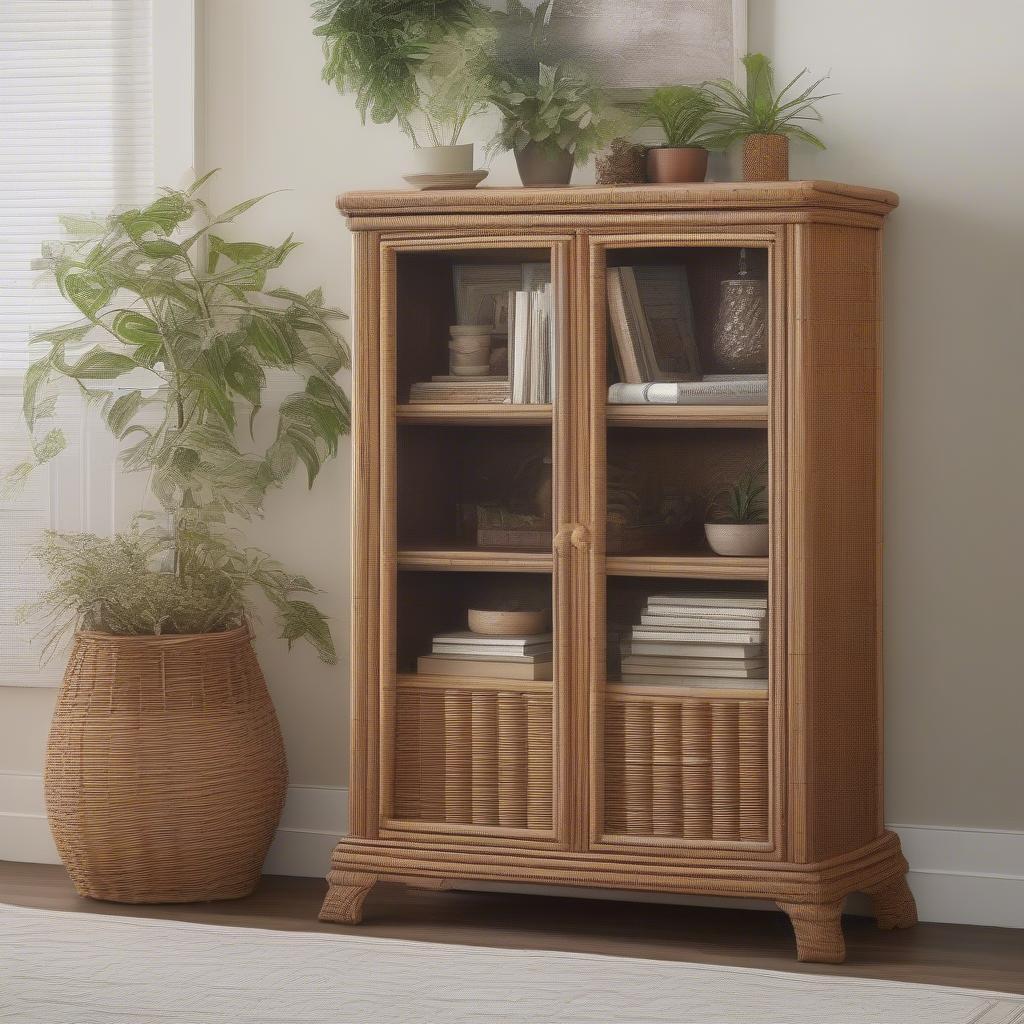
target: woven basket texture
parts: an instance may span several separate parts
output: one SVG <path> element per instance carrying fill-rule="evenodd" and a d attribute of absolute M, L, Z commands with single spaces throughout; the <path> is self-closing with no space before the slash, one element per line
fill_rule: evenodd
<path fill-rule="evenodd" d="M 128 903 L 166 903 L 240 898 L 253 890 L 281 814 L 287 782 L 287 767 L 279 724 L 246 627 L 220 633 L 185 636 L 120 637 L 87 632 L 77 633 L 50 729 L 45 776 L 47 810 L 57 849 L 80 895 Z"/>
<path fill-rule="evenodd" d="M 743 142 L 743 154 L 742 161 L 743 179 L 748 182 L 761 181 L 777 182 L 789 180 L 789 139 L 783 134 L 754 134 L 746 137 Z"/>

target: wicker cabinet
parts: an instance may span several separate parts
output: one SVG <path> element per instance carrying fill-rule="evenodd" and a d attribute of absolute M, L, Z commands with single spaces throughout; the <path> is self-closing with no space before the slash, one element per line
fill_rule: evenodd
<path fill-rule="evenodd" d="M 379 878 L 437 889 L 490 880 L 770 899 L 791 916 L 801 960 L 840 961 L 844 956 L 840 914 L 847 893 L 867 892 L 882 928 L 908 926 L 916 919 L 898 840 L 883 824 L 881 754 L 879 444 L 880 402 L 880 248 L 883 219 L 897 203 L 889 192 L 825 182 L 349 194 L 338 201 L 354 233 L 356 266 L 352 691 L 350 830 L 333 855 L 323 919 L 355 924 L 367 893 Z M 732 276 L 741 248 L 768 285 L 768 399 L 764 405 L 610 405 L 606 275 L 610 268 L 670 263 L 686 269 L 701 360 L 713 370 L 711 343 L 721 281 Z M 550 404 L 411 403 L 412 385 L 448 371 L 448 327 L 458 318 L 453 281 L 462 266 L 489 267 L 498 282 L 524 264 L 545 266 L 553 286 L 557 372 Z M 766 596 L 768 688 L 621 683 L 615 665 L 616 630 L 636 620 L 649 595 L 683 587 Z M 467 608 L 492 606 L 498 600 L 548 605 L 554 613 L 552 681 L 418 674 L 417 663 L 439 631 L 464 628 Z M 721 557 L 708 550 L 694 502 L 725 470 L 756 462 L 768 466 L 770 549 L 766 558 Z M 608 494 L 623 474 L 691 503 L 691 511 L 672 528 L 623 530 L 608 518 Z M 483 543 L 472 511 L 503 500 L 511 487 L 537 495 L 550 530 Z M 537 486 L 539 466 L 549 467 L 551 487 Z"/>

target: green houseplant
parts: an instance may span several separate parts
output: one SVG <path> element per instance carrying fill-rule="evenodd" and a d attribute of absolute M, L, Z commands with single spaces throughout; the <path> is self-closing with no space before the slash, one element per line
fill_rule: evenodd
<path fill-rule="evenodd" d="M 746 557 L 765 557 L 768 553 L 769 542 L 766 474 L 764 468 L 743 474 L 715 494 L 709 502 L 705 532 L 710 547 L 719 555 Z"/>
<path fill-rule="evenodd" d="M 814 104 L 834 94 L 820 94 L 816 92 L 825 78 L 820 78 L 801 88 L 797 83 L 810 72 L 804 68 L 780 89 L 776 91 L 772 61 L 762 53 L 749 53 L 743 59 L 746 75 L 746 90 L 742 91 L 729 81 L 723 80 L 709 85 L 718 103 L 717 120 L 719 128 L 710 141 L 715 145 L 728 146 L 739 140 L 743 140 L 743 176 L 745 181 L 788 180 L 789 138 L 796 138 L 823 150 L 825 144 L 801 123 L 822 120 Z"/>
<path fill-rule="evenodd" d="M 413 170 L 419 173 L 449 173 L 473 170 L 473 144 L 458 142 L 466 122 L 486 108 L 490 89 L 489 72 L 494 29 L 481 3 L 472 0 L 314 0 L 315 35 L 322 37 L 325 61 L 322 77 L 343 92 L 353 92 L 364 124 L 368 116 L 374 123 L 396 122 L 414 144 Z"/>
<path fill-rule="evenodd" d="M 215 215 L 197 195 L 205 177 L 185 191 L 165 190 L 152 204 L 93 221 L 67 220 L 71 238 L 45 247 L 43 264 L 81 318 L 33 339 L 41 353 L 28 368 L 24 388 L 25 419 L 37 438 L 38 462 L 57 454 L 63 437 L 50 423 L 59 389 L 71 386 L 95 407 L 119 443 L 122 472 L 145 474 L 152 506 L 115 537 L 50 533 L 39 551 L 51 585 L 34 606 L 52 643 L 70 628 L 75 640 L 47 746 L 46 792 L 51 824 L 61 854 L 81 894 L 138 903 L 235 897 L 253 889 L 279 817 L 287 776 L 280 728 L 249 639 L 253 594 L 261 593 L 278 617 L 283 639 L 309 641 L 324 661 L 336 658 L 326 618 L 310 600 L 314 585 L 245 543 L 239 527 L 261 513 L 265 496 L 302 465 L 310 486 L 349 428 L 349 401 L 334 377 L 348 362 L 348 350 L 334 328 L 343 313 L 325 305 L 319 288 L 305 294 L 267 284 L 297 244 L 290 237 L 279 244 L 229 240 L 221 232 L 262 196 Z M 286 385 L 270 443 L 256 444 L 254 427 L 273 378 Z"/>
<path fill-rule="evenodd" d="M 573 169 L 616 136 L 621 126 L 619 117 L 596 85 L 581 70 L 570 67 L 539 64 L 537 77 L 508 76 L 497 78 L 490 100 L 501 114 L 501 125 L 491 144 L 492 149 L 513 151 L 523 185 L 563 185 L 569 183 Z"/>
<path fill-rule="evenodd" d="M 642 106 L 645 123 L 657 125 L 665 135 L 665 145 L 649 148 L 647 156 L 647 172 L 649 181 L 662 183 L 701 182 L 707 175 L 708 157 L 707 147 L 713 132 L 713 121 L 718 105 L 715 97 L 702 86 L 679 86 L 657 88 Z"/>

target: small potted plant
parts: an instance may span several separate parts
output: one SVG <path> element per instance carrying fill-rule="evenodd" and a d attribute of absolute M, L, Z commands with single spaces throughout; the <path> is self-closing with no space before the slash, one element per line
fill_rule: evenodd
<path fill-rule="evenodd" d="M 348 351 L 333 325 L 344 314 L 324 304 L 320 289 L 302 293 L 266 284 L 297 244 L 290 237 L 278 245 L 227 239 L 221 230 L 260 200 L 251 198 L 216 216 L 197 195 L 204 178 L 185 191 L 166 190 L 150 205 L 93 221 L 67 221 L 72 237 L 44 248 L 43 264 L 81 318 L 35 337 L 40 353 L 24 377 L 24 408 L 38 464 L 59 455 L 64 438 L 54 420 L 57 396 L 70 386 L 97 410 L 120 445 L 120 469 L 145 476 L 148 509 L 115 537 L 50 532 L 37 552 L 50 581 L 34 608 L 52 645 L 73 631 L 73 647 L 49 734 L 45 778 L 48 814 L 59 852 L 80 894 L 122 902 L 177 902 L 241 897 L 255 886 L 282 809 L 288 775 L 281 732 L 250 638 L 256 596 L 277 614 L 282 639 L 308 641 L 324 661 L 334 663 L 335 652 L 326 618 L 310 600 L 315 585 L 240 540 L 239 526 L 261 514 L 265 496 L 303 465 L 310 485 L 349 429 L 349 401 L 334 377 L 348 362 Z M 258 445 L 251 434 L 270 375 L 297 388 L 281 400 L 270 445 Z M 19 480 L 35 467 L 28 463 L 10 471 Z"/>
<path fill-rule="evenodd" d="M 712 123 L 718 105 L 715 97 L 702 86 L 679 86 L 657 88 L 642 106 L 645 123 L 657 125 L 663 131 L 666 140 L 664 145 L 651 147 L 647 153 L 647 176 L 649 181 L 661 183 L 703 182 L 707 174 L 708 156 L 707 144 L 713 133 Z"/>
<path fill-rule="evenodd" d="M 486 108 L 490 91 L 491 46 L 496 35 L 490 15 L 476 0 L 444 0 L 425 4 L 420 0 L 316 0 L 314 6 L 315 34 L 323 38 L 325 62 L 322 77 L 343 92 L 353 92 L 364 124 L 368 115 L 374 123 L 396 122 L 415 146 L 409 169 L 411 175 L 464 175 L 473 171 L 474 146 L 458 141 L 467 122 Z"/>
<path fill-rule="evenodd" d="M 621 118 L 591 79 L 578 69 L 563 65 L 553 66 L 541 63 L 536 77 L 508 76 L 497 79 L 490 99 L 501 115 L 501 127 L 491 143 L 491 150 L 511 150 L 514 154 L 523 185 L 565 185 L 570 182 L 573 169 L 616 136 L 621 128 Z"/>
<path fill-rule="evenodd" d="M 789 178 L 789 140 L 794 137 L 820 149 L 825 149 L 824 143 L 799 122 L 822 120 L 814 104 L 834 94 L 815 94 L 825 77 L 799 90 L 797 83 L 809 72 L 804 68 L 780 90 L 775 90 L 773 65 L 770 59 L 761 53 L 749 53 L 743 59 L 747 80 L 745 93 L 726 79 L 708 85 L 718 102 L 717 121 L 720 127 L 708 141 L 710 145 L 725 147 L 739 140 L 743 140 L 743 180 L 748 181 L 783 181 Z"/>
<path fill-rule="evenodd" d="M 735 557 L 767 557 L 769 546 L 767 499 L 767 487 L 763 470 L 741 476 L 713 497 L 709 505 L 705 533 L 709 545 L 716 554 Z"/>

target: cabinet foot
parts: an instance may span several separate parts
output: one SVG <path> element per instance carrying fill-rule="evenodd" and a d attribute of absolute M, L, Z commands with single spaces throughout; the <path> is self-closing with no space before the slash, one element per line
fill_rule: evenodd
<path fill-rule="evenodd" d="M 905 876 L 901 874 L 880 885 L 865 890 L 869 898 L 878 927 L 883 930 L 912 927 L 918 922 L 916 903 Z"/>
<path fill-rule="evenodd" d="M 797 948 L 797 959 L 802 962 L 841 963 L 845 958 L 845 946 L 841 921 L 843 900 L 817 904 L 807 903 L 778 903 L 779 908 L 789 917 L 795 933 Z"/>
<path fill-rule="evenodd" d="M 328 876 L 330 887 L 318 917 L 321 921 L 352 925 L 359 924 L 362 919 L 363 902 L 377 880 L 377 875 L 332 871 Z"/>

